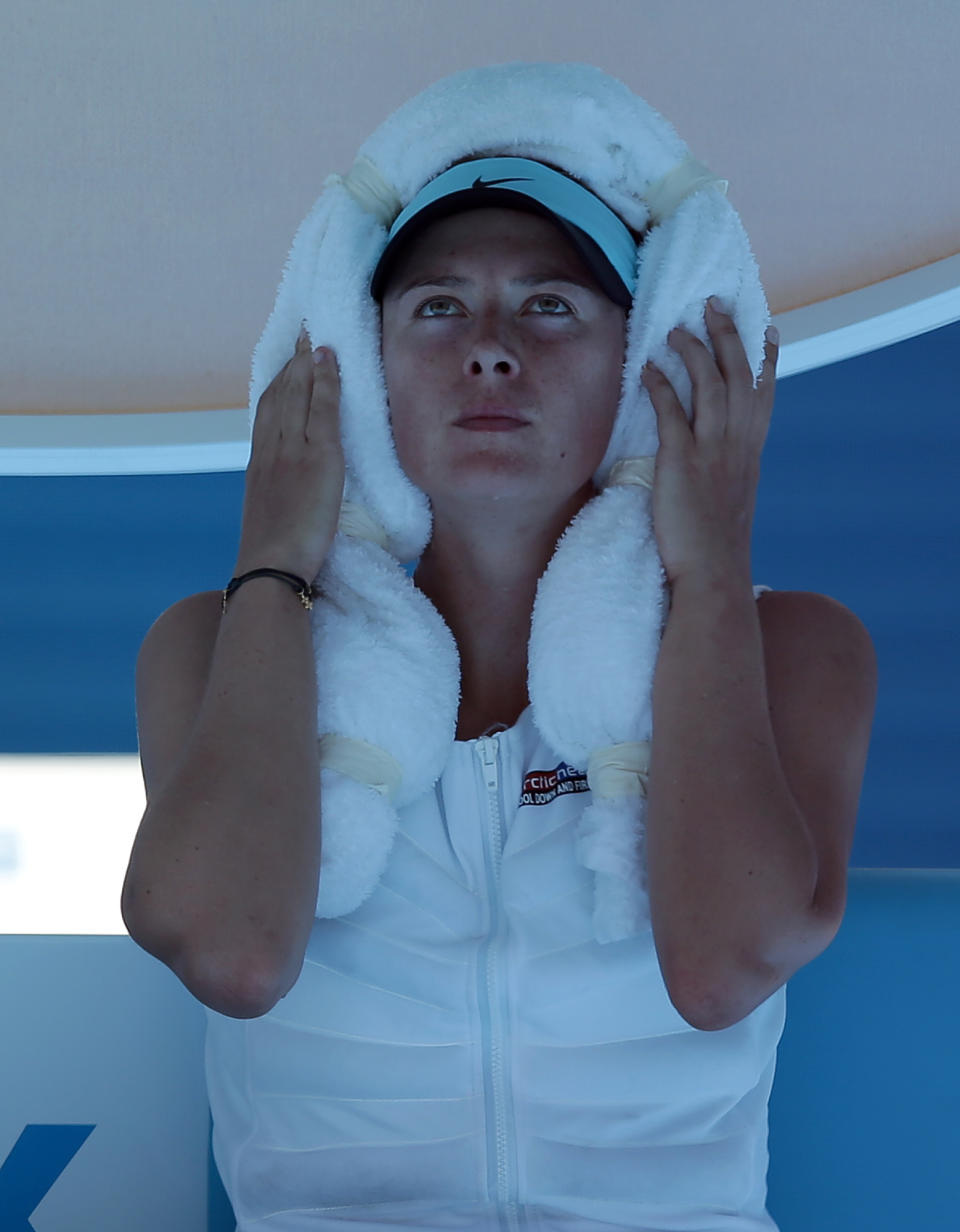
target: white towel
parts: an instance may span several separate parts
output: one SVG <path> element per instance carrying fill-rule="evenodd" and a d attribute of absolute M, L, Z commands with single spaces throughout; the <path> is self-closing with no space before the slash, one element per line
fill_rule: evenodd
<path fill-rule="evenodd" d="M 544 160 L 577 176 L 635 231 L 647 232 L 640 246 L 617 418 L 603 462 L 593 477 L 598 493 L 569 524 L 537 586 L 528 651 L 528 690 L 534 722 L 544 739 L 571 765 L 587 771 L 592 800 L 580 818 L 576 854 L 595 874 L 594 929 L 601 943 L 628 937 L 649 924 L 644 842 L 645 786 L 652 729 L 652 681 L 669 599 L 652 525 L 650 497 L 658 435 L 654 410 L 640 377 L 648 358 L 668 377 L 690 417 L 692 384 L 683 361 L 665 340 L 681 324 L 713 350 L 703 317 L 706 298 L 716 294 L 737 325 L 756 384 L 770 315 L 746 232 L 720 181 L 692 155 L 669 123 L 622 82 L 591 65 L 517 62 L 462 71 L 436 82 L 393 112 L 361 146 L 349 175 L 333 175 L 294 238 L 274 306 L 253 356 L 249 406 L 252 423 L 261 394 L 292 354 L 303 320 L 314 346 L 327 343 L 336 351 L 341 381 L 340 414 L 346 473 L 339 532 L 316 581 L 323 593 L 312 612 L 317 667 L 323 845 L 316 915 L 329 918 L 353 911 L 369 896 L 387 864 L 401 808 L 432 788 L 442 773 L 456 735 L 460 696 L 458 647 L 446 622 L 401 566 L 419 558 L 433 534 L 430 502 L 399 466 L 390 427 L 380 344 L 380 309 L 368 288 L 393 220 L 423 186 L 459 159 L 482 152 Z"/>

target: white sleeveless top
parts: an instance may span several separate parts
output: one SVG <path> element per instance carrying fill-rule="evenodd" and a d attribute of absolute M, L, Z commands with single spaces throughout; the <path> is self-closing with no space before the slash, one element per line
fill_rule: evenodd
<path fill-rule="evenodd" d="M 207 1009 L 206 1074 L 214 1126 L 213 1153 L 236 1215 L 238 1232 L 422 1232 L 426 1230 L 564 1232 L 778 1232 L 766 1208 L 767 1108 L 785 1016 L 785 985 L 734 1027 L 709 1033 L 690 1027 L 668 999 L 650 929 L 618 942 L 599 944 L 593 937 L 594 876 L 574 858 L 575 824 L 590 798 L 585 771 L 567 765 L 541 740 L 529 706 L 509 730 L 454 745 L 436 787 L 403 810 L 385 874 L 367 901 L 344 917 L 314 920 L 300 978 L 285 998 L 260 1019 L 234 1019 Z"/>

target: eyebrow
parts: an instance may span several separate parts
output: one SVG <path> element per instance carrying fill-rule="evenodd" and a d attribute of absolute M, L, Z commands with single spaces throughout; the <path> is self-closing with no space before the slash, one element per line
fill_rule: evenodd
<path fill-rule="evenodd" d="M 549 282 L 561 282 L 579 287 L 597 295 L 596 287 L 565 272 L 542 271 L 511 279 L 511 286 L 534 286 Z M 433 286 L 461 287 L 474 285 L 473 280 L 453 275 L 445 275 L 416 278 L 403 286 L 397 293 L 397 299 L 418 287 Z"/>

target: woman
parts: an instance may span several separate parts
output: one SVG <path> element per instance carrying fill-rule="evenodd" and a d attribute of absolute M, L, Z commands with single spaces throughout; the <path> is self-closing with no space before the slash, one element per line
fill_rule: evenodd
<path fill-rule="evenodd" d="M 396 454 L 405 474 L 430 500 L 434 524 L 412 580 L 454 634 L 462 674 L 455 743 L 435 793 L 408 805 L 382 881 L 358 910 L 314 918 L 321 875 L 320 764 L 317 758 L 318 660 L 301 598 L 331 557 L 345 483 L 337 358 L 312 355 L 306 335 L 258 402 L 239 551 L 228 599 L 212 591 L 176 603 L 149 631 L 138 664 L 138 719 L 148 803 L 124 883 L 123 916 L 134 939 L 170 967 L 209 1011 L 208 1070 L 217 1159 L 241 1227 L 499 1227 L 522 1207 L 531 1226 L 593 1228 L 772 1229 L 763 1201 L 765 1121 L 785 980 L 829 945 L 838 928 L 877 682 L 872 647 L 862 623 L 834 599 L 795 591 L 753 595 L 748 551 L 760 460 L 773 403 L 776 340 L 769 340 L 757 386 L 733 319 L 709 307 L 705 319 L 714 354 L 688 330 L 670 334 L 693 385 L 690 422 L 670 381 L 653 365 L 643 375 L 658 421 L 651 515 L 670 600 L 656 662 L 645 822 L 650 928 L 605 947 L 592 939 L 570 835 L 594 779 L 552 752 L 531 722 L 528 645 L 539 585 L 567 531 L 598 495 L 595 477 L 616 428 L 628 319 L 606 261 L 551 213 L 548 175 L 538 209 L 507 201 L 439 210 L 396 246 L 379 282 L 382 360 Z"/>

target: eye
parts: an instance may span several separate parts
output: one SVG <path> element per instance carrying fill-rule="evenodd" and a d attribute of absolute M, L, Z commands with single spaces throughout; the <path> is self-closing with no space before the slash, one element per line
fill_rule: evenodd
<path fill-rule="evenodd" d="M 540 302 L 547 300 L 561 305 L 567 309 L 567 314 L 572 313 L 572 310 L 567 303 L 558 297 L 550 295 L 538 296 L 534 302 Z M 549 313 L 545 315 L 566 315 L 563 313 Z"/>
<path fill-rule="evenodd" d="M 553 312 L 541 313 L 537 315 L 572 315 L 572 309 L 565 301 L 554 295 L 542 295 L 535 298 L 534 303 L 539 303 L 545 301 L 551 301 L 564 307 L 567 312 Z M 420 315 L 422 309 L 438 303 L 451 305 L 454 301 L 446 297 L 433 297 L 420 305 L 415 314 Z M 429 312 L 424 320 L 433 317 L 451 315 L 447 313 L 434 314 Z"/>
<path fill-rule="evenodd" d="M 416 311 L 414 315 L 420 315 L 422 309 L 438 303 L 450 303 L 451 301 L 440 298 L 434 298 L 424 302 Z M 449 315 L 447 314 L 432 314 L 432 313 L 427 316 L 442 315 Z"/>

